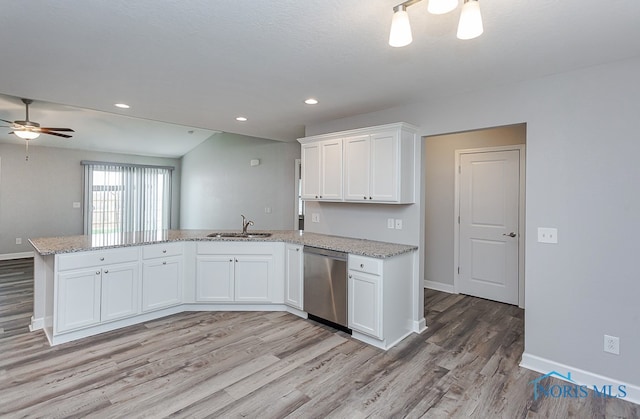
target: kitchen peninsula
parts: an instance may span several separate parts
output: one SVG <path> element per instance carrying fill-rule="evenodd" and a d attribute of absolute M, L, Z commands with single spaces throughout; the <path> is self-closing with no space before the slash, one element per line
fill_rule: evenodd
<path fill-rule="evenodd" d="M 306 246 L 348 253 L 349 293 L 348 300 L 349 326 L 355 338 L 386 350 L 411 333 L 420 331 L 412 317 L 412 306 L 417 303 L 413 268 L 417 247 L 406 245 L 294 231 L 268 231 L 266 236 L 248 237 L 225 237 L 224 231 L 210 238 L 211 231 L 193 230 L 170 230 L 114 235 L 75 236 L 31 239 L 35 251 L 34 266 L 34 310 L 30 330 L 44 329 L 50 344 L 54 345 L 185 311 L 287 311 L 304 318 L 308 315 L 303 310 L 303 250 Z"/>

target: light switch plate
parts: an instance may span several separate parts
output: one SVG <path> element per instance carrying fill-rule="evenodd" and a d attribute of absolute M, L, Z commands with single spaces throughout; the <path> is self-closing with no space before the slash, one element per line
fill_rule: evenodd
<path fill-rule="evenodd" d="M 395 222 L 393 218 L 388 218 L 387 221 L 387 228 L 390 229 L 394 229 L 395 227 Z"/>
<path fill-rule="evenodd" d="M 320 221 L 320 218 L 319 213 L 312 213 L 312 222 L 317 223 L 321 222 Z"/>
<path fill-rule="evenodd" d="M 79 202 L 73 202 L 72 205 L 72 207 L 76 209 L 81 208 L 81 203 Z"/>
<path fill-rule="evenodd" d="M 538 227 L 538 242 L 543 243 L 558 244 L 558 230 L 555 228 L 546 228 Z"/>
<path fill-rule="evenodd" d="M 403 227 L 403 220 L 401 219 L 395 219 L 395 229 L 401 230 Z"/>

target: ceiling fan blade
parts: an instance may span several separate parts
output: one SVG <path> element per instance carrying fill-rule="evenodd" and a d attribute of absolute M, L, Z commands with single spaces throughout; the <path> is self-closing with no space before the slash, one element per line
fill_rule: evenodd
<path fill-rule="evenodd" d="M 70 135 L 62 134 L 54 132 L 47 131 L 43 131 L 40 133 L 44 134 L 57 136 L 65 138 L 72 138 L 72 136 Z"/>
<path fill-rule="evenodd" d="M 14 124 L 14 121 L 10 121 L 2 119 L 0 119 L 0 121 L 2 121 L 10 124 Z"/>
<path fill-rule="evenodd" d="M 76 132 L 72 129 L 68 128 L 59 128 L 45 127 L 41 127 L 38 129 L 42 132 L 49 131 L 53 131 L 72 132 Z"/>

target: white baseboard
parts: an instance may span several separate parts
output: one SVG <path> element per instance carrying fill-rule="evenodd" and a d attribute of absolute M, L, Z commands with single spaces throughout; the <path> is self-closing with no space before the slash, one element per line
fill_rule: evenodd
<path fill-rule="evenodd" d="M 440 291 L 453 294 L 456 294 L 455 290 L 453 285 L 443 283 L 434 281 L 426 280 L 424 280 L 424 288 Z"/>
<path fill-rule="evenodd" d="M 594 385 L 600 387 L 607 385 L 613 385 L 615 389 L 619 385 L 626 385 L 626 396 L 620 399 L 636 404 L 640 404 L 640 386 L 630 384 L 608 377 L 603 376 L 595 373 L 576 368 L 530 354 L 524 352 L 519 366 L 544 374 L 554 371 L 562 374 L 571 373 L 571 378 L 577 385 L 585 385 L 592 391 Z M 560 376 L 555 378 L 563 379 Z"/>
<path fill-rule="evenodd" d="M 32 315 L 31 320 L 31 322 L 29 326 L 29 330 L 32 331 L 39 330 L 44 328 L 44 320 L 43 318 L 35 319 Z"/>
<path fill-rule="evenodd" d="M 413 321 L 413 330 L 414 332 L 419 334 L 426 330 L 427 329 L 426 320 L 423 316 L 419 321 Z"/>
<path fill-rule="evenodd" d="M 0 255 L 0 260 L 10 260 L 15 259 L 30 258 L 34 257 L 34 252 L 23 252 L 19 253 L 1 254 Z"/>

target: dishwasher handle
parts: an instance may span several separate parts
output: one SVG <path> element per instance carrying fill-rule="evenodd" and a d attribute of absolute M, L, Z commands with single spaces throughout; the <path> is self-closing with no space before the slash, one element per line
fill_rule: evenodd
<path fill-rule="evenodd" d="M 346 261 L 348 253 L 325 249 L 309 246 L 304 246 L 304 253 L 321 255 L 334 259 Z"/>

